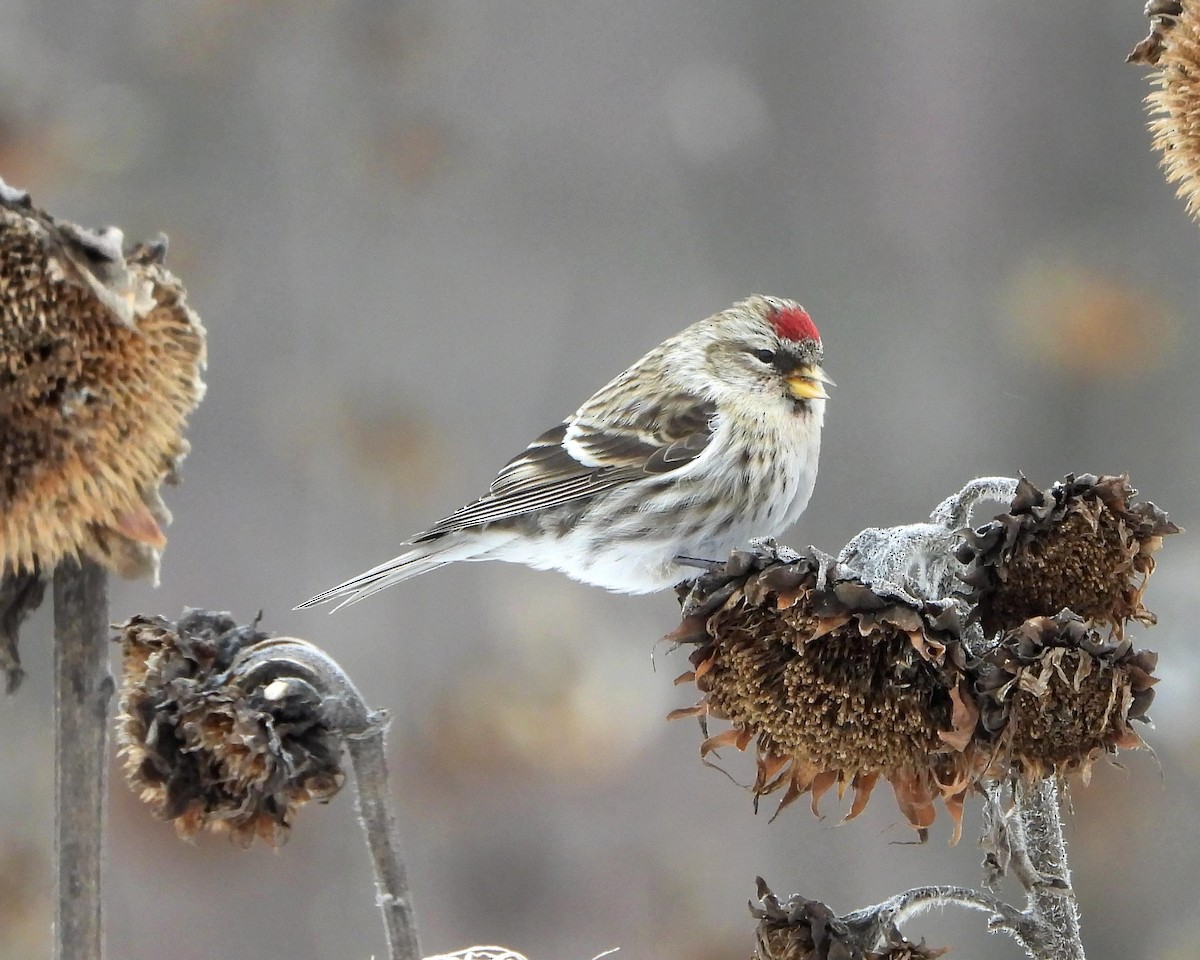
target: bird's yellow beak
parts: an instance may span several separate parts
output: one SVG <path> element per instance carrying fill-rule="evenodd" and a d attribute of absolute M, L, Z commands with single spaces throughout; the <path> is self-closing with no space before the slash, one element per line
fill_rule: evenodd
<path fill-rule="evenodd" d="M 798 400 L 821 399 L 829 399 L 823 385 L 835 385 L 833 380 L 826 375 L 819 365 L 801 366 L 790 373 L 786 378 L 789 393 Z"/>

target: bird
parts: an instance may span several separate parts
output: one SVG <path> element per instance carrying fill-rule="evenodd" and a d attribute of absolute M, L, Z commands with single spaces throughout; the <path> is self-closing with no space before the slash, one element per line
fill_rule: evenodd
<path fill-rule="evenodd" d="M 408 550 L 299 604 L 296 610 L 339 600 L 335 610 L 419 575 L 458 561 L 500 560 L 560 571 L 572 579 L 620 593 L 641 594 L 666 589 L 688 578 L 688 570 L 721 561 L 752 538 L 777 535 L 796 521 L 808 505 L 816 479 L 829 378 L 822 369 L 823 345 L 810 313 L 794 300 L 754 295 L 691 325 L 653 349 L 597 391 L 570 416 L 539 436 L 502 467 L 485 494 L 407 540 Z"/>

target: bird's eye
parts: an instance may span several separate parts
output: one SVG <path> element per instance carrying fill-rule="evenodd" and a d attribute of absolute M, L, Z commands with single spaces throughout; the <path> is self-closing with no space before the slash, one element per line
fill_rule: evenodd
<path fill-rule="evenodd" d="M 751 352 L 760 362 L 768 365 L 773 364 L 776 359 L 776 353 L 768 349 L 758 349 Z"/>

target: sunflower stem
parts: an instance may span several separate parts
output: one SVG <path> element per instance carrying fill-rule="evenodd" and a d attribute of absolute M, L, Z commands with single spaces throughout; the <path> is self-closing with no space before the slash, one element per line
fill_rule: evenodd
<path fill-rule="evenodd" d="M 232 670 L 241 686 L 268 687 L 277 681 L 292 680 L 310 686 L 322 699 L 322 711 L 328 726 L 342 733 L 355 770 L 357 809 L 375 871 L 378 906 L 382 912 L 391 960 L 417 960 L 421 957 L 406 869 L 400 854 L 399 836 L 391 810 L 385 747 L 386 715 L 369 709 L 356 686 L 335 660 L 311 643 L 293 638 L 275 638 L 257 643 L 235 661 Z"/>
<path fill-rule="evenodd" d="M 931 514 L 931 521 L 951 530 L 971 524 L 974 509 L 979 503 L 989 500 L 1007 504 L 1015 495 L 1018 483 L 1017 479 L 1005 477 L 981 477 L 968 482 L 960 491 L 944 500 Z"/>
<path fill-rule="evenodd" d="M 1022 945 L 1032 960 L 1086 960 L 1080 936 L 1077 902 L 1069 884 L 1069 874 L 1055 780 L 1049 779 L 1032 784 L 1015 786 L 1013 811 L 1006 816 L 999 811 L 999 789 L 989 789 L 992 816 L 1004 816 L 1003 830 L 1006 864 L 1027 891 L 1027 905 L 1022 911 L 990 893 L 959 886 L 922 886 L 896 895 L 883 902 L 846 915 L 842 920 L 856 932 L 865 950 L 885 949 L 892 935 L 904 922 L 934 907 L 955 905 L 991 914 L 989 929 L 1008 933 Z"/>
<path fill-rule="evenodd" d="M 378 904 L 382 912 L 388 939 L 391 960 L 419 960 L 420 956 L 407 873 L 399 851 L 398 831 L 390 808 L 383 722 L 378 722 L 366 733 L 348 738 L 347 745 L 355 770 L 358 811 L 375 868 Z"/>
<path fill-rule="evenodd" d="M 55 761 L 56 842 L 54 960 L 101 960 L 103 955 L 102 890 L 102 861 L 107 769 L 107 721 L 114 683 L 108 668 L 108 638 L 107 573 L 94 562 L 66 560 L 54 572 L 55 668 Z"/>
<path fill-rule="evenodd" d="M 888 932 L 898 928 L 908 920 L 934 908 L 954 905 L 990 914 L 990 928 L 1008 931 L 1019 940 L 1031 922 L 1019 909 L 986 892 L 965 887 L 948 885 L 930 885 L 910 889 L 874 906 L 859 910 L 843 918 L 847 924 L 862 931 L 866 937 L 863 944 L 873 950 L 885 949 L 888 942 Z"/>
<path fill-rule="evenodd" d="M 1013 826 L 1016 830 L 1015 844 L 1021 848 L 1041 881 L 1028 890 L 1028 901 L 1025 913 L 1034 921 L 1039 935 L 1037 943 L 1022 942 L 1035 960 L 1084 960 L 1085 956 L 1080 935 L 1078 905 L 1070 884 L 1070 875 L 1060 813 L 1057 783 L 1052 779 L 1045 779 L 1029 785 L 1019 784 L 1015 787 L 1016 808 Z"/>

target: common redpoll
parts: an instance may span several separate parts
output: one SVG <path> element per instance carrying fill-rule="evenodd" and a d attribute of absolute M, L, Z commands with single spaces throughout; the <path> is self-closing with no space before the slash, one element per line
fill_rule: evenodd
<path fill-rule="evenodd" d="M 823 354 L 819 333 L 806 310 L 792 301 L 755 295 L 689 327 L 658 346 L 594 394 L 571 417 L 539 437 L 503 467 L 485 495 L 410 539 L 411 549 L 299 605 L 303 608 L 335 599 L 351 604 L 387 587 L 455 561 L 497 559 L 558 570 L 579 581 L 624 593 L 648 593 L 679 583 L 699 561 L 719 561 L 751 538 L 778 534 L 800 517 L 814 489 L 828 380 L 820 365 Z"/>

